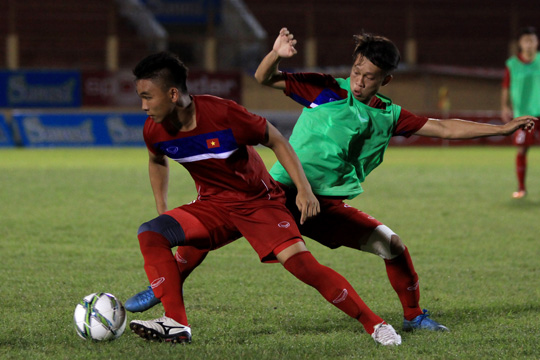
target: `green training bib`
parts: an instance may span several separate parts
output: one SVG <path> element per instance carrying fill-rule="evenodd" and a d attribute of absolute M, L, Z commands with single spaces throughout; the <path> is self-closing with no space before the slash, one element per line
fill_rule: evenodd
<path fill-rule="evenodd" d="M 336 79 L 342 88 L 348 90 L 349 94 L 347 99 L 331 102 L 312 108 L 304 109 L 295 126 L 289 141 L 298 155 L 314 193 L 320 195 L 353 198 L 363 192 L 361 184 L 369 173 L 381 163 L 401 111 L 401 107 L 393 104 L 390 99 L 378 94 L 377 95 L 387 106 L 383 109 L 373 108 L 355 99 L 350 90 L 350 79 Z M 289 186 L 294 186 L 289 176 L 281 164 L 277 162 L 272 168 L 270 172 L 274 179 Z"/>

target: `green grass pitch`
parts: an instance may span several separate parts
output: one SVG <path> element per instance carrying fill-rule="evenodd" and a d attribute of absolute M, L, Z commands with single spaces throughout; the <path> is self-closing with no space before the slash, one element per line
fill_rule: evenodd
<path fill-rule="evenodd" d="M 539 335 L 540 323 L 540 153 L 534 147 L 529 153 L 528 198 L 513 201 L 510 196 L 515 187 L 514 148 L 464 147 L 460 148 L 389 148 L 384 163 L 369 176 L 364 186 L 366 193 L 349 202 L 384 222 L 405 240 L 421 279 L 421 305 L 431 311 L 433 318 L 451 328 L 451 333 L 401 332 L 402 308 L 386 277 L 383 261 L 375 256 L 347 249 L 329 250 L 308 239 L 307 245 L 320 262 L 337 270 L 351 282 L 367 304 L 402 334 L 403 346 L 392 348 L 378 347 L 357 322 L 330 305 L 313 289 L 299 282 L 278 264 L 261 264 L 244 238 L 210 254 L 185 284 L 185 299 L 194 340 L 190 346 L 177 346 L 143 341 L 128 330 L 118 341 L 97 344 L 81 340 L 74 331 L 72 319 L 74 307 L 83 296 L 93 292 L 109 291 L 123 301 L 147 285 L 136 234 L 139 225 L 156 215 L 147 172 L 147 155 L 145 149 L 0 149 L 0 277 L 0 358 L 7 359 L 421 359 L 540 359 Z M 192 181 L 181 166 L 171 163 L 170 207 L 188 202 L 196 197 Z M 161 305 L 143 314 L 128 314 L 128 320 L 160 317 L 163 312 Z M 268 149 L 259 150 L 269 166 L 275 157 Z"/>

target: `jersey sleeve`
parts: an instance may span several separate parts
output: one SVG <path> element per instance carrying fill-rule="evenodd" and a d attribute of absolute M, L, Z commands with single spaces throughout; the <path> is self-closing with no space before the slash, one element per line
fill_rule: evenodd
<path fill-rule="evenodd" d="M 248 145 L 257 145 L 265 142 L 266 131 L 267 127 L 267 120 L 263 117 L 248 111 L 243 107 L 233 101 L 229 101 L 227 113 L 228 122 L 234 134 L 235 138 L 239 144 Z"/>
<path fill-rule="evenodd" d="M 286 86 L 284 93 L 292 99 L 305 107 L 314 107 L 321 104 L 346 98 L 348 94 L 346 90 L 341 88 L 335 79 L 331 75 L 319 73 L 291 73 L 283 72 L 285 79 Z"/>
<path fill-rule="evenodd" d="M 424 126 L 428 120 L 428 117 L 422 116 L 418 116 L 402 108 L 399 116 L 393 136 L 399 136 L 410 137 Z"/>

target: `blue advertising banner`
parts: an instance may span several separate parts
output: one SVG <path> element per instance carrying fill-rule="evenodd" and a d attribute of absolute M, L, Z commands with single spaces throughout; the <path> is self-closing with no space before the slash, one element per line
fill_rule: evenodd
<path fill-rule="evenodd" d="M 14 112 L 13 121 L 19 132 L 23 146 L 34 147 L 52 147 L 56 146 L 69 147 L 94 146 L 144 146 L 142 131 L 147 116 L 143 113 L 138 114 L 118 113 L 44 113 L 27 111 L 29 112 Z"/>
<path fill-rule="evenodd" d="M 14 141 L 13 139 L 12 132 L 8 124 L 4 115 L 0 114 L 0 147 L 10 147 L 14 146 Z"/>
<path fill-rule="evenodd" d="M 81 91 L 81 75 L 79 71 L 70 71 L 52 70 L 42 71 L 38 70 L 18 71 L 5 71 L 0 71 L 0 108 L 25 108 L 80 107 L 82 98 Z"/>

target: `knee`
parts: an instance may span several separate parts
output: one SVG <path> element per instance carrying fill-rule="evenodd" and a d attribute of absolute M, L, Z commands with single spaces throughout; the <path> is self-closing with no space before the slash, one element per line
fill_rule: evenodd
<path fill-rule="evenodd" d="M 140 225 L 138 229 L 137 235 L 139 235 L 145 232 L 150 231 L 156 232 L 157 231 L 153 230 L 157 228 L 156 224 L 157 225 L 155 221 L 158 218 L 151 220 Z"/>
<path fill-rule="evenodd" d="M 179 246 L 183 245 L 185 241 L 185 234 L 181 226 L 175 219 L 168 215 L 161 215 L 151 220 L 144 223 L 139 227 L 138 232 L 138 236 L 140 240 L 142 233 L 149 232 L 153 232 L 158 234 L 162 236 L 167 239 L 172 247 Z"/>
<path fill-rule="evenodd" d="M 527 155 L 528 149 L 528 147 L 526 146 L 522 146 L 518 147 L 518 154 L 521 155 Z"/>
<path fill-rule="evenodd" d="M 402 240 L 397 234 L 393 234 L 390 238 L 390 242 L 389 246 L 391 255 L 391 259 L 392 258 L 396 257 L 402 254 L 405 250 L 405 246 Z"/>
<path fill-rule="evenodd" d="M 385 259 L 390 260 L 400 255 L 405 250 L 405 246 L 402 241 L 401 238 L 385 225 L 379 225 L 372 233 L 365 244 L 361 246 L 361 250 L 375 254 Z"/>

